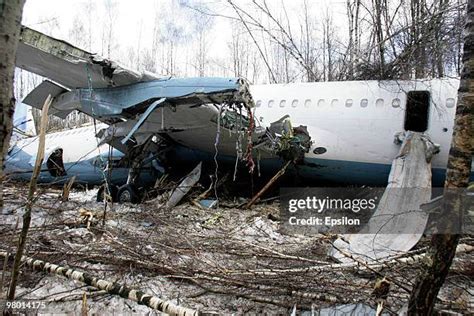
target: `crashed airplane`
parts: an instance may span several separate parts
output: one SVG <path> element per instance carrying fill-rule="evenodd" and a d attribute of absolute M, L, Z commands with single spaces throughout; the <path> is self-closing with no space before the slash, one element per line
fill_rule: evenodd
<path fill-rule="evenodd" d="M 118 193 L 128 191 L 128 196 L 136 196 L 137 180 L 143 180 L 143 167 L 157 161 L 164 163 L 164 153 L 169 152 L 171 147 L 182 157 L 188 157 L 187 150 L 214 156 L 244 159 L 251 170 L 255 168 L 253 153 L 258 150 L 260 159 L 283 157 L 302 162 L 311 145 L 310 138 L 304 126 L 293 128 L 287 115 L 266 126 L 254 119 L 252 110 L 254 104 L 247 82 L 238 78 L 191 78 L 187 79 L 161 78 L 148 74 L 139 74 L 76 48 L 68 44 L 27 28 L 23 28 L 17 56 L 17 66 L 55 81 L 45 81 L 35 89 L 22 102 L 40 109 L 49 94 L 53 97 L 50 113 L 65 118 L 71 111 L 78 110 L 103 123 L 97 134 L 98 143 L 91 137 L 83 137 L 93 131 L 92 127 L 48 135 L 44 170 L 40 179 L 46 182 L 63 182 L 74 174 L 81 181 L 91 183 L 103 182 L 105 172 L 100 163 L 105 160 L 107 153 L 112 151 L 112 155 L 128 162 L 128 174 Z M 7 161 L 7 171 L 14 177 L 27 177 L 32 169 L 37 142 L 33 140 L 24 140 L 11 148 Z M 115 172 L 111 182 L 119 182 L 123 177 L 123 168 L 119 165 Z M 82 138 L 81 149 L 75 148 Z"/>
<path fill-rule="evenodd" d="M 97 130 L 98 144 L 94 138 L 89 142 L 90 150 L 98 149 L 87 165 L 97 168 L 96 159 L 113 149 L 113 156 L 128 162 L 116 169 L 122 192 L 132 193 L 145 165 L 155 165 L 151 169 L 162 170 L 156 163 L 167 165 L 167 160 L 195 161 L 220 159 L 230 161 L 243 160 L 251 171 L 257 165 L 264 170 L 278 170 L 287 159 L 296 162 L 295 172 L 302 177 L 324 181 L 377 185 L 386 185 L 392 161 L 400 149 L 400 143 L 394 142 L 395 135 L 408 130 L 428 133 L 440 146 L 440 152 L 432 160 L 433 184 L 440 185 L 444 177 L 452 131 L 459 80 L 453 79 L 398 81 L 365 81 L 256 85 L 250 86 L 241 78 L 164 78 L 148 73 L 138 73 L 113 62 L 23 26 L 17 53 L 16 66 L 50 79 L 43 82 L 26 97 L 22 102 L 40 109 L 49 94 L 53 97 L 50 113 L 64 118 L 72 111 L 77 110 L 91 116 L 104 124 L 98 129 L 89 129 L 89 134 Z M 57 134 L 63 141 L 52 142 L 45 159 L 44 180 L 51 181 L 82 173 L 68 168 L 68 164 L 77 164 L 81 157 L 70 158 L 80 140 L 69 138 L 67 132 Z M 7 170 L 24 170 L 16 174 L 28 175 L 27 171 L 33 167 L 35 148 L 34 141 L 30 141 L 30 150 L 18 143 L 10 152 L 22 156 L 23 165 L 14 167 L 18 160 L 7 158 Z M 91 178 L 83 180 L 94 183 L 103 181 L 103 168 Z"/>

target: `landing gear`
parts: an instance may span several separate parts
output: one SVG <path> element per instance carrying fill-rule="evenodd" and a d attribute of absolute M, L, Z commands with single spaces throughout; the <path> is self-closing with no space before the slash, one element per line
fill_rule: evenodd
<path fill-rule="evenodd" d="M 118 203 L 138 203 L 140 200 L 140 196 L 138 190 L 134 185 L 130 184 L 125 184 L 118 189 L 117 195 L 117 199 Z"/>
<path fill-rule="evenodd" d="M 105 198 L 107 190 L 106 189 L 106 184 L 102 184 L 99 188 L 98 193 L 97 191 L 97 196 L 96 198 L 97 202 L 103 202 Z M 113 202 L 117 202 L 117 196 L 118 188 L 116 185 L 110 184 L 108 185 L 110 192 L 110 197 Z"/>
<path fill-rule="evenodd" d="M 134 185 L 130 184 L 126 184 L 120 187 L 111 184 L 109 185 L 110 195 L 112 202 L 117 202 L 121 204 L 124 203 L 140 203 L 140 194 L 138 189 Z M 106 194 L 106 185 L 104 184 L 100 186 L 100 187 L 97 193 L 97 197 L 96 198 L 97 202 L 103 202 L 105 198 Z"/>
<path fill-rule="evenodd" d="M 122 157 L 122 163 L 121 167 L 126 164 L 128 168 L 128 175 L 126 183 L 120 187 L 114 186 L 112 194 L 114 202 L 123 203 L 140 203 L 144 195 L 143 183 L 140 179 L 140 175 L 142 172 L 145 165 L 149 166 L 148 168 L 153 171 L 157 170 L 159 166 L 155 161 L 159 155 L 164 155 L 169 149 L 168 144 L 161 141 L 158 143 L 154 140 L 155 136 L 151 136 L 144 142 L 139 144 L 135 141 L 135 145 L 129 144 L 131 145 L 123 150 L 127 152 L 126 157 Z M 102 186 L 99 190 L 97 197 L 97 201 L 104 201 L 104 189 Z"/>

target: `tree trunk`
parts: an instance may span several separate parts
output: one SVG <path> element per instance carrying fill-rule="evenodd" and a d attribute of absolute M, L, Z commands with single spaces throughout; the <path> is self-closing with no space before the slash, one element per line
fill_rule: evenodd
<path fill-rule="evenodd" d="M 467 187 L 469 181 L 473 148 L 472 140 L 474 136 L 473 122 L 474 98 L 474 58 L 473 54 L 474 36 L 474 2 L 469 0 L 467 8 L 463 58 L 463 67 L 458 95 L 458 102 L 456 112 L 454 132 L 449 156 L 444 193 L 444 209 L 438 218 L 448 219 L 444 223 L 444 234 L 437 234 L 433 235 L 427 256 L 426 265 L 418 277 L 411 294 L 408 310 L 408 315 L 432 315 L 437 295 L 446 278 L 453 260 L 460 235 L 449 230 L 454 228 L 456 215 L 461 215 L 462 209 L 459 197 L 451 195 L 452 190 Z"/>
<path fill-rule="evenodd" d="M 350 1 L 352 0 L 347 0 L 347 4 L 346 5 L 348 20 L 349 30 L 348 51 L 349 58 L 348 63 L 348 70 L 347 79 L 349 80 L 353 80 L 354 74 L 354 19 L 354 4 Z"/>
<path fill-rule="evenodd" d="M 12 119 L 15 102 L 13 91 L 13 80 L 14 76 L 16 52 L 21 26 L 21 22 L 24 0 L 0 0 L 0 97 L 1 137 L 0 141 L 2 149 L 2 153 L 0 156 L 0 166 L 2 167 L 0 173 L 0 208 L 3 208 L 3 160 L 8 150 L 12 126 Z"/>
<path fill-rule="evenodd" d="M 425 8 L 426 4 L 425 0 L 412 0 L 411 2 L 412 30 L 414 57 L 413 61 L 415 70 L 415 78 L 417 79 L 425 77 L 425 69 L 427 64 L 426 57 L 426 38 L 428 30 L 425 19 Z"/>
<path fill-rule="evenodd" d="M 377 44 L 378 55 L 379 69 L 379 79 L 385 79 L 385 47 L 383 42 L 384 40 L 382 24 L 382 5 L 381 0 L 375 0 L 373 5 L 375 10 L 374 15 L 374 25 L 376 36 L 375 36 Z"/>

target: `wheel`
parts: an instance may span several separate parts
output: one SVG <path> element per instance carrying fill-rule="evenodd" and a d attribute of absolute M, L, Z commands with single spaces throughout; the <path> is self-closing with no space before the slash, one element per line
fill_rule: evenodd
<path fill-rule="evenodd" d="M 97 196 L 96 198 L 97 202 L 103 202 L 104 200 L 106 185 L 104 184 L 100 186 L 98 192 L 97 191 Z M 110 184 L 109 187 L 110 192 L 112 199 L 113 202 L 117 202 L 117 197 L 118 187 L 115 185 Z"/>
<path fill-rule="evenodd" d="M 134 186 L 130 184 L 125 184 L 118 189 L 117 198 L 118 203 L 137 203 L 141 200 L 140 199 L 138 191 L 135 186 Z"/>

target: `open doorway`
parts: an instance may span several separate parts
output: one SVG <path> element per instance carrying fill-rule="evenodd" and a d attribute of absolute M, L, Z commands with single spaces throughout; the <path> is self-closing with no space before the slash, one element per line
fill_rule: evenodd
<path fill-rule="evenodd" d="M 64 167 L 63 160 L 63 149 L 59 148 L 57 149 L 51 153 L 46 162 L 49 173 L 50 172 L 51 176 L 56 177 L 64 176 L 67 174 Z"/>
<path fill-rule="evenodd" d="M 429 91 L 410 91 L 407 95 L 407 99 L 406 108 L 404 129 L 417 132 L 424 132 L 428 129 L 429 111 L 430 99 L 430 95 Z"/>

